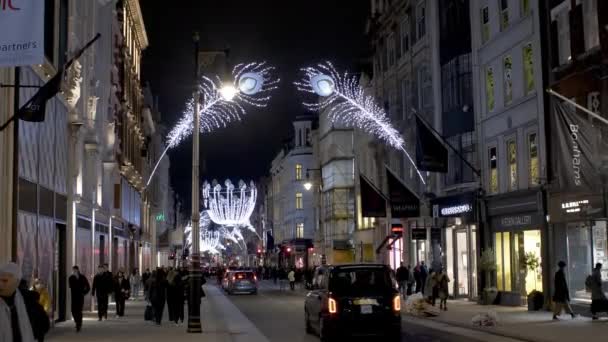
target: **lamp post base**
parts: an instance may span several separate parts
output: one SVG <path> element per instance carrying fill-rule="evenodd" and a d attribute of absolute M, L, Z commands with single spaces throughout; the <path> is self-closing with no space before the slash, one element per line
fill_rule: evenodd
<path fill-rule="evenodd" d="M 188 310 L 188 322 L 187 333 L 202 333 L 201 319 L 200 315 L 201 295 L 201 279 L 202 275 L 200 265 L 200 255 L 194 252 L 191 256 L 191 260 L 189 274 L 189 287 Z"/>

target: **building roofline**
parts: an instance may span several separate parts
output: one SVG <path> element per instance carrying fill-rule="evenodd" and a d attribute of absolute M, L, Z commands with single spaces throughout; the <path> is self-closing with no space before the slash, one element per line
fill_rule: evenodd
<path fill-rule="evenodd" d="M 133 21 L 135 26 L 135 29 L 137 33 L 138 39 L 141 45 L 141 51 L 148 47 L 149 43 L 141 9 L 139 2 L 139 0 L 127 0 L 126 3 L 132 16 Z"/>

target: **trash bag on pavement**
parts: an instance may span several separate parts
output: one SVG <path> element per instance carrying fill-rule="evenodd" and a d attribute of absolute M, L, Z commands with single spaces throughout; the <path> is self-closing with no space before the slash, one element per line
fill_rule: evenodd
<path fill-rule="evenodd" d="M 472 324 L 478 326 L 496 326 L 498 323 L 498 316 L 496 312 L 491 310 L 489 311 L 480 313 L 472 318 L 471 321 Z"/>

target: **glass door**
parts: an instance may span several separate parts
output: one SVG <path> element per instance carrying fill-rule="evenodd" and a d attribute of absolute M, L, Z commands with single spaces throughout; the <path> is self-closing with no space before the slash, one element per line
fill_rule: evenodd
<path fill-rule="evenodd" d="M 456 254 L 457 276 L 455 280 L 456 285 L 457 295 L 462 296 L 468 296 L 470 291 L 469 278 L 470 263 L 469 258 L 468 246 L 467 231 L 465 230 L 455 230 Z"/>

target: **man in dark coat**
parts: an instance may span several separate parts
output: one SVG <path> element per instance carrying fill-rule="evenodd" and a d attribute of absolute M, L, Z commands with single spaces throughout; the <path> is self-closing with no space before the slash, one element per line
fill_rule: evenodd
<path fill-rule="evenodd" d="M 148 299 L 154 309 L 155 321 L 157 325 L 161 324 L 164 309 L 166 298 L 166 280 L 164 276 L 164 272 L 160 269 L 152 272 L 151 276 L 148 280 Z"/>
<path fill-rule="evenodd" d="M 407 283 L 409 279 L 409 270 L 405 265 L 404 263 L 401 263 L 400 267 L 397 269 L 396 273 L 396 277 L 399 287 L 399 289 L 402 294 L 403 299 L 407 298 L 406 297 L 407 287 Z"/>
<path fill-rule="evenodd" d="M 98 319 L 100 322 L 104 317 L 107 319 L 108 304 L 109 300 L 109 295 L 112 289 L 107 281 L 106 270 L 101 264 L 98 268 L 98 273 L 94 276 L 92 288 L 92 295 L 95 296 L 97 301 Z"/>
<path fill-rule="evenodd" d="M 71 310 L 74 321 L 76 325 L 76 331 L 80 332 L 82 325 L 84 298 L 89 291 L 90 287 L 89 283 L 85 276 L 80 274 L 78 266 L 73 266 L 73 270 L 72 274 L 69 278 L 69 285 L 71 292 Z"/>
<path fill-rule="evenodd" d="M 130 289 L 131 289 L 129 281 L 125 276 L 123 271 L 119 271 L 116 279 L 114 283 L 114 296 L 116 303 L 116 317 L 123 317 L 125 309 L 125 301 L 129 298 L 130 294 Z"/>
<path fill-rule="evenodd" d="M 558 316 L 561 315 L 562 309 L 563 309 L 573 317 L 571 318 L 575 318 L 575 314 L 573 312 L 569 302 L 570 300 L 569 291 L 565 275 L 564 269 L 567 264 L 563 261 L 559 261 L 558 266 L 559 270 L 555 273 L 554 282 L 554 287 L 555 289 L 553 297 L 554 304 L 553 319 L 558 321 Z"/>

